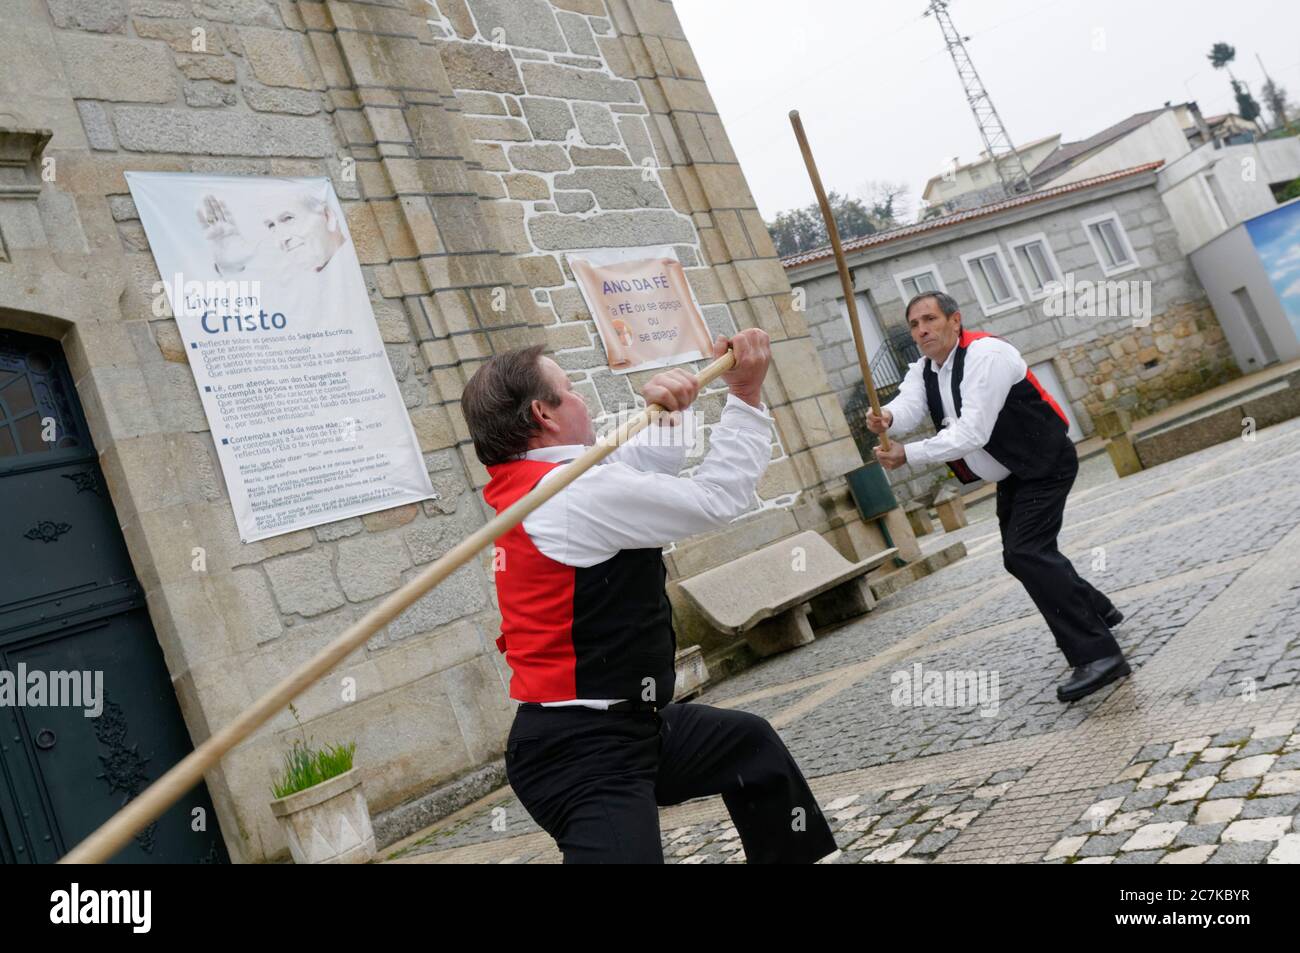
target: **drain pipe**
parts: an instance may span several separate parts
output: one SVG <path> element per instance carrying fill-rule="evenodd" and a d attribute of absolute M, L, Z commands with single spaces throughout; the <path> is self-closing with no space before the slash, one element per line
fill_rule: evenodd
<path fill-rule="evenodd" d="M 876 522 L 885 540 L 888 547 L 896 549 L 895 544 L 883 518 L 878 518 Z M 896 554 L 892 558 L 896 568 L 906 567 L 908 563 Z"/>

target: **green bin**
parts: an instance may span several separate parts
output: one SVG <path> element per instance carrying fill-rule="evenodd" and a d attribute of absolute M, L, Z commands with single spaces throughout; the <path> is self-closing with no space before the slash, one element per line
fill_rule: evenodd
<path fill-rule="evenodd" d="M 872 462 L 848 473 L 845 475 L 857 506 L 864 520 L 874 519 L 897 507 L 898 503 L 884 469 L 878 462 Z"/>

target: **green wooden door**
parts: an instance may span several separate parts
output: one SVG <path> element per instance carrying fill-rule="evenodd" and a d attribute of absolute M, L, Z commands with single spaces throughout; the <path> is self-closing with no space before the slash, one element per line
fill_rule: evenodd
<path fill-rule="evenodd" d="M 0 330 L 0 863 L 53 862 L 193 749 L 129 558 L 61 348 L 52 340 Z M 228 860 L 206 788 L 200 785 L 114 857 L 114 862 L 224 862 Z"/>

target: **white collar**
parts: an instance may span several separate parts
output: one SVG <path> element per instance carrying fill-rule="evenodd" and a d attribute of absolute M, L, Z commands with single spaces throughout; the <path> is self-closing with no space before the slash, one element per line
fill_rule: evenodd
<path fill-rule="evenodd" d="M 942 365 L 938 365 L 938 370 L 941 371 L 947 368 L 951 368 L 957 352 L 960 346 L 960 339 L 959 342 L 953 346 Z M 933 360 L 931 360 L 931 364 L 933 365 Z"/>
<path fill-rule="evenodd" d="M 522 459 L 559 463 L 571 461 L 582 455 L 590 447 L 583 445 L 551 445 L 530 450 L 525 452 Z"/>

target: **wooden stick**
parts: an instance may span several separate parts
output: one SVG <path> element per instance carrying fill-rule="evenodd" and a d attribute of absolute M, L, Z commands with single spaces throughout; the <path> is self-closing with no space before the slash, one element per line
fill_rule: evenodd
<path fill-rule="evenodd" d="M 844 294 L 859 363 L 871 409 L 877 416 L 881 416 L 881 409 L 872 378 L 857 309 L 853 283 L 847 266 L 835 220 L 797 110 L 790 110 L 789 117 L 817 197 L 833 250 Z M 882 449 L 889 450 L 890 446 L 888 434 L 883 432 L 879 436 Z"/>
<path fill-rule="evenodd" d="M 204 773 L 301 693 L 308 689 L 386 624 L 555 495 L 642 430 L 665 409 L 653 404 L 606 436 L 548 480 L 481 527 L 366 614 L 333 641 L 194 750 L 60 860 L 60 863 L 98 863 L 108 860 L 135 835 L 202 780 Z M 735 364 L 734 351 L 729 351 L 702 370 L 697 377 L 701 390 Z"/>

